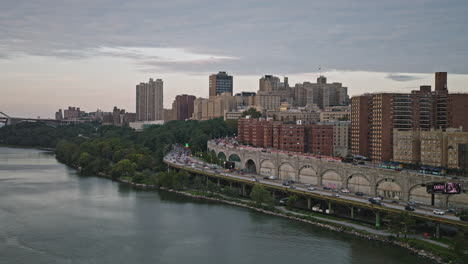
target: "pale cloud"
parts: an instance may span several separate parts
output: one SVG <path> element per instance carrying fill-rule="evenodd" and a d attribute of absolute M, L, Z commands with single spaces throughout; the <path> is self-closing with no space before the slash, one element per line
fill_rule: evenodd
<path fill-rule="evenodd" d="M 417 80 L 421 79 L 421 77 L 416 76 L 412 75 L 408 75 L 395 73 L 396 74 L 389 74 L 385 77 L 388 79 L 392 79 L 391 80 L 403 82 Z"/>

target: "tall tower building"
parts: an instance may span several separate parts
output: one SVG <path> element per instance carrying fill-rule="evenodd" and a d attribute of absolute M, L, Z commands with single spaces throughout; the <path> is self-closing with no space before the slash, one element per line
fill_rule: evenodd
<path fill-rule="evenodd" d="M 436 72 L 435 75 L 435 91 L 447 91 L 447 72 Z"/>
<path fill-rule="evenodd" d="M 148 83 L 141 83 L 136 86 L 136 117 L 138 121 L 146 121 L 163 120 L 163 81 L 157 78 L 155 82 L 151 77 Z"/>
<path fill-rule="evenodd" d="M 177 120 L 184 120 L 192 118 L 192 117 L 194 110 L 194 102 L 196 98 L 196 96 L 183 94 L 184 95 L 177 95 L 173 103 L 173 107 L 172 108 L 174 112 L 175 118 Z"/>
<path fill-rule="evenodd" d="M 227 74 L 226 72 L 221 71 L 217 74 L 214 74 L 209 76 L 209 95 L 210 97 L 222 94 L 223 93 L 229 93 L 232 97 L 233 93 L 233 76 Z"/>

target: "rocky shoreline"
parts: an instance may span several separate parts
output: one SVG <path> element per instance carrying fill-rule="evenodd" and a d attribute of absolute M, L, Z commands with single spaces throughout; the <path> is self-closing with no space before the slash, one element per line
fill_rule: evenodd
<path fill-rule="evenodd" d="M 391 244 L 404 248 L 419 256 L 429 259 L 437 263 L 445 263 L 441 257 L 421 249 L 417 249 L 413 247 L 408 243 L 398 241 L 390 240 L 384 237 L 376 235 L 364 234 L 357 231 L 333 225 L 313 221 L 281 213 L 271 211 L 252 206 L 242 203 L 230 201 L 224 199 L 191 194 L 186 192 L 162 187 L 158 187 L 154 185 L 138 184 L 126 180 L 118 179 L 113 179 L 116 181 L 131 185 L 137 188 L 150 189 L 162 190 L 197 199 L 200 199 L 218 202 L 242 207 L 266 214 L 277 216 L 318 226 L 326 229 L 359 237 L 365 239 Z M 109 178 L 103 175 L 99 175 L 102 177 Z"/>

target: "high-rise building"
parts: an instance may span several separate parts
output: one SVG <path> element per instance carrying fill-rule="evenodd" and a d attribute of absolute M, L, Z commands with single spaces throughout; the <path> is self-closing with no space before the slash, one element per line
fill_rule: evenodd
<path fill-rule="evenodd" d="M 288 77 L 284 77 L 284 81 L 282 83 L 278 77 L 271 75 L 266 75 L 259 79 L 259 89 L 257 95 L 260 96 L 271 96 L 278 97 L 281 102 L 287 102 L 292 105 L 293 103 L 294 95 L 293 91 L 289 86 Z"/>
<path fill-rule="evenodd" d="M 85 114 L 85 112 L 80 110 L 80 108 L 78 107 L 73 107 L 69 106 L 67 110 L 66 108 L 63 112 L 63 118 L 66 119 L 75 119 L 83 117 Z"/>
<path fill-rule="evenodd" d="M 209 76 L 209 95 L 210 97 L 219 95 L 224 93 L 228 93 L 233 96 L 233 76 L 229 75 L 225 72 L 221 71 L 217 74 L 213 74 Z"/>
<path fill-rule="evenodd" d="M 448 127 L 457 128 L 462 127 L 463 132 L 468 132 L 468 116 L 467 118 L 468 110 L 468 94 L 456 93 L 458 94 L 448 94 L 447 109 L 447 115 Z"/>
<path fill-rule="evenodd" d="M 55 114 L 55 119 L 58 120 L 62 120 L 63 118 L 63 116 L 62 109 L 59 109 Z"/>
<path fill-rule="evenodd" d="M 447 85 L 447 72 L 436 72 L 435 75 L 435 91 L 446 91 L 448 90 Z"/>
<path fill-rule="evenodd" d="M 192 117 L 194 110 L 194 102 L 196 98 L 196 96 L 183 94 L 184 95 L 177 95 L 174 101 L 172 109 L 174 111 L 175 119 L 178 120 L 184 120 L 192 118 Z"/>
<path fill-rule="evenodd" d="M 348 105 L 349 103 L 349 97 L 347 93 L 347 87 L 343 87 L 341 83 L 327 83 L 327 80 L 325 76 L 321 76 L 317 79 L 317 83 L 305 82 L 301 84 L 296 84 L 295 89 L 295 102 L 296 106 L 317 105 L 321 109 L 331 106 Z"/>
<path fill-rule="evenodd" d="M 370 114 L 370 102 L 371 96 L 367 94 L 350 98 L 351 99 L 351 154 L 356 155 L 369 156 L 370 122 L 371 121 Z"/>
<path fill-rule="evenodd" d="M 157 78 L 155 82 L 151 77 L 148 83 L 141 83 L 136 86 L 136 112 L 138 121 L 145 121 L 162 120 L 164 119 L 163 114 L 163 81 Z"/>
<path fill-rule="evenodd" d="M 432 92 L 430 86 L 421 86 L 419 90 L 408 93 L 389 93 L 369 94 L 353 97 L 351 101 L 352 108 L 351 112 L 351 150 L 352 154 L 357 155 L 369 156 L 374 160 L 380 161 L 391 160 L 393 157 L 394 135 L 393 137 L 394 130 L 399 131 L 419 130 L 427 131 L 433 128 L 445 130 L 450 127 L 462 127 L 466 131 L 465 126 L 468 126 L 468 119 L 465 117 L 468 110 L 468 94 L 448 94 L 446 87 L 446 73 L 436 73 L 436 90 Z"/>

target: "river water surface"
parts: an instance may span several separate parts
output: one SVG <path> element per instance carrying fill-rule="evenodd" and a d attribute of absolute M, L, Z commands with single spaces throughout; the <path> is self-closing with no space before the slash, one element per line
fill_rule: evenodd
<path fill-rule="evenodd" d="M 330 263 L 334 264 L 349 263 L 363 264 L 368 263 L 390 264 L 411 263 L 428 263 L 423 259 L 419 258 L 402 249 L 387 245 L 368 241 L 326 230 L 310 225 L 259 213 L 246 209 L 218 203 L 200 201 L 165 192 L 148 192 L 135 190 L 130 187 L 102 178 L 80 176 L 73 170 L 57 162 L 52 154 L 40 150 L 0 148 L 0 263 L 48 263 L 162 263 L 266 263 L 270 264 L 307 263 Z"/>

